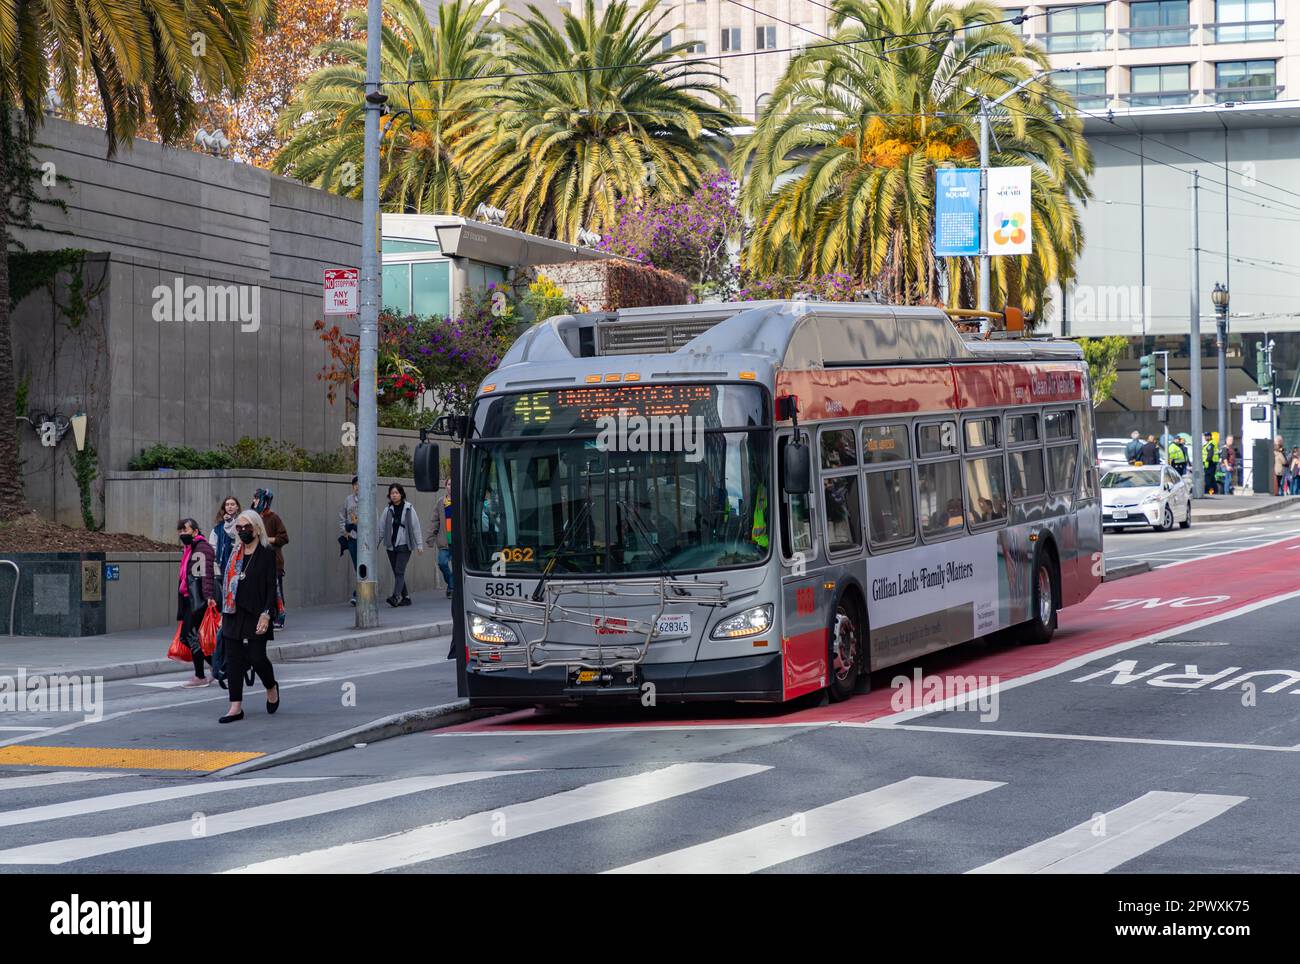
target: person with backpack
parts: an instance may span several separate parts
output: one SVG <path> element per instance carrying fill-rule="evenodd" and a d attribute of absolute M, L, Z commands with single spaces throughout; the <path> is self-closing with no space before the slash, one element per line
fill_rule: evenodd
<path fill-rule="evenodd" d="M 206 677 L 204 671 L 205 657 L 201 649 L 199 628 L 209 607 L 216 605 L 214 577 L 217 571 L 213 546 L 203 537 L 199 524 L 193 518 L 184 518 L 177 523 L 177 534 L 183 550 L 178 577 L 178 595 L 177 618 L 181 623 L 182 640 L 189 646 L 193 658 L 194 677 L 183 684 L 184 688 L 206 687 L 213 681 Z"/>
<path fill-rule="evenodd" d="M 1135 464 L 1139 461 L 1143 444 L 1139 432 L 1134 430 L 1131 434 L 1129 443 L 1126 445 L 1125 454 L 1126 461 L 1130 464 Z"/>
<path fill-rule="evenodd" d="M 352 476 L 351 492 L 346 496 L 339 513 L 339 529 L 338 542 L 340 546 L 340 555 L 346 552 L 350 555 L 354 577 L 357 564 L 357 543 L 359 500 L 359 481 L 357 476 Z M 356 591 L 354 586 L 350 601 L 351 605 L 356 606 Z"/>
<path fill-rule="evenodd" d="M 406 499 L 404 488 L 400 483 L 393 483 L 388 490 L 389 503 L 380 515 L 378 522 L 378 534 L 381 545 L 386 549 L 394 577 L 393 593 L 385 600 L 392 607 L 412 605 L 406 586 L 405 573 L 412 551 L 422 554 L 424 550 L 424 541 L 420 522 L 414 508 Z"/>
<path fill-rule="evenodd" d="M 258 488 L 255 492 L 251 508 L 261 516 L 270 545 L 274 550 L 276 565 L 276 587 L 277 591 L 276 610 L 271 617 L 275 630 L 284 628 L 286 613 L 283 584 L 285 571 L 283 549 L 289 542 L 289 535 L 281 517 L 270 508 L 275 494 L 270 489 Z"/>
<path fill-rule="evenodd" d="M 430 524 L 430 531 L 428 541 L 437 551 L 437 565 L 444 579 L 447 598 L 451 598 L 453 593 L 453 573 L 451 565 L 452 519 L 451 481 L 449 477 L 444 480 L 442 493 L 435 500 L 433 515 Z"/>

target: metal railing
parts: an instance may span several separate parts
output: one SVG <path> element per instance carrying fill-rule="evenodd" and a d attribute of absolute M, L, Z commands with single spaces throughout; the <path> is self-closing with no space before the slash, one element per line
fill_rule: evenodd
<path fill-rule="evenodd" d="M 1036 39 L 1043 42 L 1049 53 L 1058 53 L 1100 51 L 1109 49 L 1109 31 L 1104 29 L 1080 31 L 1052 31 L 1036 35 Z"/>
<path fill-rule="evenodd" d="M 1187 46 L 1192 44 L 1193 25 L 1189 24 L 1175 25 L 1133 26 L 1117 30 L 1120 48 L 1143 48 L 1173 46 Z"/>
<path fill-rule="evenodd" d="M 17 564 L 11 560 L 4 559 L 0 559 L 0 565 L 7 565 L 13 568 L 15 575 L 15 579 L 11 596 L 9 611 L 9 619 L 8 636 L 14 636 L 15 609 L 20 577 L 20 570 Z"/>
<path fill-rule="evenodd" d="M 1254 21 L 1220 22 L 1205 24 L 1206 32 L 1206 43 L 1216 43 L 1264 42 L 1278 40 L 1279 28 L 1284 22 L 1283 20 L 1256 20 Z"/>
<path fill-rule="evenodd" d="M 1280 85 L 1243 85 L 1239 86 L 1207 88 L 1206 93 L 1212 97 L 1215 103 L 1262 101 L 1270 101 L 1277 100 L 1279 95 L 1285 88 Z"/>
<path fill-rule="evenodd" d="M 1149 92 L 1134 92 L 1122 93 L 1117 96 L 1127 107 L 1155 107 L 1173 105 L 1190 105 L 1199 92 L 1188 89 L 1187 90 Z"/>

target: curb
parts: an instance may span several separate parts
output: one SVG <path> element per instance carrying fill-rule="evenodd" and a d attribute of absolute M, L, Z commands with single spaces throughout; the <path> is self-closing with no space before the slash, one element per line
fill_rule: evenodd
<path fill-rule="evenodd" d="M 1146 561 L 1141 561 L 1118 566 L 1112 569 L 1107 569 L 1103 577 L 1103 582 L 1109 582 L 1151 571 L 1150 563 Z"/>
<path fill-rule="evenodd" d="M 453 626 L 450 619 L 436 622 L 382 629 L 290 643 L 273 643 L 268 649 L 268 658 L 283 661 L 398 644 L 422 639 L 449 635 Z M 179 662 L 165 658 L 76 669 L 61 667 L 33 669 L 29 673 L 72 675 L 99 677 L 106 681 L 136 678 L 167 673 L 180 667 Z"/>
<path fill-rule="evenodd" d="M 449 703 L 407 711 L 374 720 L 368 723 L 222 769 L 205 775 L 233 776 L 281 765 L 316 758 L 352 748 L 357 744 L 376 742 L 417 732 L 443 728 L 509 711 L 503 708 L 483 708 L 471 709 L 468 699 L 462 698 Z"/>
<path fill-rule="evenodd" d="M 1193 500 L 1193 522 L 1199 521 L 1205 523 L 1224 521 L 1230 521 L 1253 516 L 1281 511 L 1287 508 L 1300 504 L 1300 496 L 1274 497 L 1275 502 L 1249 508 L 1204 514 L 1197 514 L 1196 509 L 1196 503 L 1203 500 Z M 1231 499 L 1231 496 L 1224 496 L 1225 499 Z"/>

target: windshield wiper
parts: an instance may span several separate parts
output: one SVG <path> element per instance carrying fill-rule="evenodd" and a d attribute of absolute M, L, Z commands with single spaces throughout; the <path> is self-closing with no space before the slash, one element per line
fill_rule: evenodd
<path fill-rule="evenodd" d="M 585 501 L 578 513 L 572 516 L 561 536 L 560 540 L 550 553 L 531 597 L 534 602 L 541 601 L 545 584 L 569 540 L 590 513 L 591 507 L 591 501 Z"/>
<path fill-rule="evenodd" d="M 623 509 L 634 526 L 653 551 L 659 564 L 661 575 L 674 580 L 678 577 L 668 564 L 667 557 L 656 540 L 652 539 L 650 528 L 641 515 L 638 508 L 626 500 L 618 500 L 615 504 Z M 674 585 L 673 589 L 676 595 L 682 596 L 689 595 L 682 587 Z"/>

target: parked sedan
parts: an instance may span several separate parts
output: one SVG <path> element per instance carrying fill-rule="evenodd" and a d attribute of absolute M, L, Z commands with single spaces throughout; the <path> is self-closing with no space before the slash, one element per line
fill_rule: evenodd
<path fill-rule="evenodd" d="M 1129 464 L 1124 452 L 1130 440 L 1126 438 L 1098 438 L 1097 443 L 1097 459 L 1099 467 L 1102 471 Z"/>
<path fill-rule="evenodd" d="M 1183 529 L 1191 525 L 1191 501 L 1189 489 L 1184 479 L 1168 465 L 1115 468 L 1107 472 L 1101 479 L 1103 518 L 1103 527 L 1121 529 L 1127 526 L 1149 525 L 1158 531 L 1170 531 L 1176 522 Z"/>

